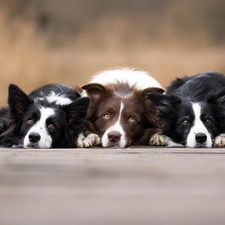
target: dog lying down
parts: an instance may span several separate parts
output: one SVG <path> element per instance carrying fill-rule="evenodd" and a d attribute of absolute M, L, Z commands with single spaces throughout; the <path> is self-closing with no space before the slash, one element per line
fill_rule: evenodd
<path fill-rule="evenodd" d="M 79 135 L 78 142 L 78 147 L 88 147 L 100 145 L 104 147 L 111 147 L 115 146 L 121 148 L 127 147 L 133 145 L 148 145 L 150 137 L 160 129 L 157 123 L 156 108 L 149 99 L 146 94 L 152 92 L 164 93 L 164 91 L 160 83 L 144 71 L 128 68 L 121 68 L 112 70 L 104 71 L 93 77 L 90 82 L 82 87 L 84 89 L 83 96 L 90 96 L 90 103 L 83 133 Z"/>
<path fill-rule="evenodd" d="M 18 86 L 11 84 L 8 90 L 8 107 L 5 116 L 7 127 L 6 131 L 0 136 L 0 145 L 6 147 L 42 148 L 63 148 L 76 147 L 76 142 L 75 140 L 83 128 L 83 124 L 89 103 L 89 97 L 80 97 L 80 93 L 71 87 L 63 84 L 49 84 L 41 87 L 31 92 L 30 95 L 25 94 Z"/>
<path fill-rule="evenodd" d="M 159 122 L 162 126 L 162 135 L 155 134 L 151 139 L 151 144 L 154 145 L 180 146 L 193 147 L 211 147 L 213 146 L 218 147 L 225 146 L 225 76 L 216 72 L 208 71 L 193 76 L 189 76 L 177 79 L 173 81 L 166 91 L 166 94 L 152 93 L 148 93 L 149 98 L 159 110 Z"/>

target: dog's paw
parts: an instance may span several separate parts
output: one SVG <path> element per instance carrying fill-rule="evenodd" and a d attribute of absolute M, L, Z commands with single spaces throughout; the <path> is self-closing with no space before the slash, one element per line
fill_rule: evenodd
<path fill-rule="evenodd" d="M 86 136 L 86 137 L 82 134 L 79 135 L 77 141 L 77 147 L 80 148 L 86 148 L 96 146 L 100 144 L 101 143 L 101 139 L 100 138 L 97 134 L 92 133 Z"/>
<path fill-rule="evenodd" d="M 225 134 L 221 134 L 216 137 L 215 138 L 213 141 L 213 146 L 216 147 L 224 147 L 225 145 Z"/>
<path fill-rule="evenodd" d="M 152 135 L 149 141 L 149 145 L 156 146 L 166 146 L 168 144 L 167 141 L 167 140 L 164 135 L 156 133 L 153 135 Z"/>

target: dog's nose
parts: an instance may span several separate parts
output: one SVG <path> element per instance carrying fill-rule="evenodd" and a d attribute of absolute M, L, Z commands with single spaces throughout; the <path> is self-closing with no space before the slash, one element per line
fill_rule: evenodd
<path fill-rule="evenodd" d="M 40 139 L 41 137 L 38 133 L 32 132 L 29 134 L 29 141 L 32 143 L 37 143 Z"/>
<path fill-rule="evenodd" d="M 108 139 L 109 141 L 114 143 L 120 141 L 121 135 L 120 133 L 115 131 L 112 131 L 108 133 Z"/>
<path fill-rule="evenodd" d="M 195 136 L 196 142 L 200 143 L 204 143 L 207 139 L 207 138 L 206 134 L 202 133 L 197 133 Z"/>

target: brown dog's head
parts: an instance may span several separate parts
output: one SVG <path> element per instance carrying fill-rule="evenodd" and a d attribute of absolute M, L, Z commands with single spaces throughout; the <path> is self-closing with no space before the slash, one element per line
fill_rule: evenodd
<path fill-rule="evenodd" d="M 158 126 L 156 120 L 156 109 L 147 96 L 146 93 L 153 92 L 164 92 L 164 90 L 160 88 L 147 88 L 143 90 L 138 90 L 133 87 L 131 89 L 127 83 L 119 83 L 111 85 L 103 85 L 96 83 L 90 83 L 82 87 L 90 98 L 90 103 L 87 115 L 87 131 L 97 134 L 101 137 L 101 143 L 103 147 L 117 146 L 123 148 L 131 145 L 142 144 L 148 144 L 150 136 L 158 130 Z"/>

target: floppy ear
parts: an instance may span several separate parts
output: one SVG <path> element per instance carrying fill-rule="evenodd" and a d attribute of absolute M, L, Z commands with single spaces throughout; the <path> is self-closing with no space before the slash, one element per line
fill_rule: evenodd
<path fill-rule="evenodd" d="M 22 91 L 17 85 L 11 84 L 10 83 L 8 90 L 8 101 L 10 117 L 16 119 L 20 118 L 28 107 L 33 103 L 33 100 L 29 98 L 27 94 Z"/>
<path fill-rule="evenodd" d="M 220 89 L 222 90 L 216 91 L 212 91 L 207 95 L 206 100 L 208 103 L 215 104 L 220 110 L 221 108 L 224 109 L 225 105 L 225 88 Z"/>
<path fill-rule="evenodd" d="M 72 104 L 62 106 L 62 108 L 66 114 L 66 121 L 69 127 L 73 128 L 80 127 L 81 123 L 82 125 L 84 121 L 87 113 L 87 111 L 89 104 L 90 101 L 88 97 L 81 97 L 71 103 Z"/>
<path fill-rule="evenodd" d="M 164 89 L 157 87 L 150 87 L 145 89 L 142 91 L 143 96 L 144 95 L 145 95 L 152 92 L 159 93 L 163 93 L 166 91 Z"/>
<path fill-rule="evenodd" d="M 175 103 L 176 104 L 177 104 L 181 103 L 181 99 L 179 97 L 171 95 L 157 93 L 155 92 L 147 93 L 148 97 L 155 106 L 159 111 L 162 115 L 166 116 L 171 112 L 173 111 Z"/>
<path fill-rule="evenodd" d="M 82 86 L 82 89 L 86 90 L 87 94 L 90 98 L 92 102 L 96 102 L 97 101 L 103 96 L 107 94 L 107 90 L 106 89 L 103 85 L 96 83 L 92 83 Z"/>

